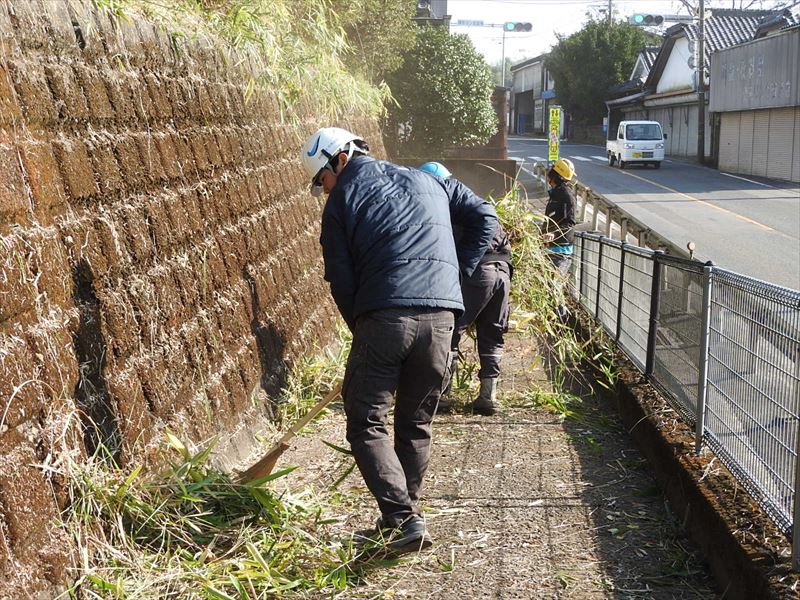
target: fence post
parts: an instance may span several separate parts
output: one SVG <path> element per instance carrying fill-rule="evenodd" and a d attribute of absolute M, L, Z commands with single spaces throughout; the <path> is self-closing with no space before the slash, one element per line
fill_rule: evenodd
<path fill-rule="evenodd" d="M 615 341 L 619 342 L 621 334 L 622 306 L 624 286 L 625 264 L 625 256 L 627 243 L 623 239 L 621 247 L 618 294 Z"/>
<path fill-rule="evenodd" d="M 592 231 L 598 231 L 599 219 L 600 208 L 599 206 L 600 202 L 598 194 L 592 194 L 593 206 L 593 214 Z"/>
<path fill-rule="evenodd" d="M 713 264 L 710 260 L 704 267 L 702 318 L 700 355 L 698 373 L 695 444 L 695 453 L 700 454 L 705 427 L 708 365 L 712 294 L 713 274 Z"/>
<path fill-rule="evenodd" d="M 606 217 L 605 234 L 607 238 L 612 238 L 613 211 L 610 206 L 606 212 Z"/>
<path fill-rule="evenodd" d="M 651 296 L 648 337 L 647 343 L 646 356 L 645 376 L 650 377 L 653 372 L 658 322 L 658 314 L 660 305 L 661 275 L 662 268 L 661 259 L 664 253 L 659 250 L 655 250 L 653 257 L 653 269 L 651 287 Z"/>
<path fill-rule="evenodd" d="M 622 242 L 627 242 L 628 228 L 628 218 L 621 218 L 620 228 L 621 228 L 620 238 Z"/>
<path fill-rule="evenodd" d="M 794 502 L 793 524 L 792 531 L 792 569 L 796 572 L 800 571 L 800 436 L 798 436 L 795 458 Z M 800 374 L 800 349 L 798 349 L 796 354 L 795 367 L 795 372 Z M 800 385 L 800 379 L 797 384 Z"/>
<path fill-rule="evenodd" d="M 584 297 L 585 280 L 585 262 L 586 238 L 582 235 L 579 234 L 581 238 L 581 251 L 580 256 L 579 275 L 580 279 L 579 284 L 579 295 L 581 298 Z"/>
<path fill-rule="evenodd" d="M 604 243 L 605 238 L 601 236 L 599 241 L 598 258 L 598 263 L 596 283 L 597 285 L 596 291 L 595 306 L 595 317 L 599 319 L 599 305 L 601 294 L 600 295 L 601 285 L 602 263 Z"/>

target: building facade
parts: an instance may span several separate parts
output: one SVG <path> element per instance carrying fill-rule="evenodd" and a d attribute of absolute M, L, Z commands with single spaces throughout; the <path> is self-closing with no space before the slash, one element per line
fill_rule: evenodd
<path fill-rule="evenodd" d="M 546 67 L 544 62 L 546 55 L 540 56 L 526 60 L 511 67 L 512 78 L 511 93 L 511 111 L 510 128 L 512 132 L 519 134 L 544 134 L 548 129 L 548 107 L 558 104 L 555 89 L 555 82 Z"/>
<path fill-rule="evenodd" d="M 698 150 L 699 118 L 698 71 L 698 24 L 688 22 L 675 24 L 665 32 L 662 45 L 640 91 L 607 101 L 610 126 L 622 119 L 643 119 L 659 121 L 666 135 L 665 150 L 668 155 L 680 157 L 697 157 Z M 715 9 L 707 12 L 705 24 L 705 87 L 709 92 L 706 96 L 703 127 L 705 144 L 703 155 L 708 162 L 714 163 L 718 160 L 721 140 L 720 120 L 708 103 L 717 81 L 710 76 L 714 69 L 710 59 L 713 54 L 750 41 L 759 35 L 765 35 L 795 22 L 789 11 Z"/>
<path fill-rule="evenodd" d="M 796 26 L 716 53 L 712 57 L 710 110 L 719 115 L 719 169 L 734 173 L 800 182 L 800 26 Z"/>

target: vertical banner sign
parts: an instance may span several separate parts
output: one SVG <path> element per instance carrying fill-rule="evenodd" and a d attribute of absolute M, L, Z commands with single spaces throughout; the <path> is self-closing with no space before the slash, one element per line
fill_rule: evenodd
<path fill-rule="evenodd" d="M 561 106 L 554 106 L 549 109 L 549 129 L 548 160 L 551 164 L 559 159 L 559 136 L 561 117 Z"/>

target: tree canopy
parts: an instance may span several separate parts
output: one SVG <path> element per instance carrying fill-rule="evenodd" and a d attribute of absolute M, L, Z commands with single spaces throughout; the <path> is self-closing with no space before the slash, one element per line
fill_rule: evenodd
<path fill-rule="evenodd" d="M 414 48 L 407 54 L 403 65 L 386 80 L 397 103 L 388 107 L 386 143 L 397 152 L 408 156 L 427 154 L 440 151 L 449 146 L 469 146 L 484 143 L 496 132 L 497 117 L 491 103 L 491 95 L 493 91 L 492 75 L 484 59 L 476 50 L 466 35 L 452 35 L 444 27 L 426 27 L 419 30 Z"/>
<path fill-rule="evenodd" d="M 554 77 L 559 101 L 578 122 L 598 123 L 606 113 L 604 102 L 610 87 L 626 80 L 631 72 L 638 53 L 647 44 L 647 35 L 641 28 L 622 22 L 590 21 L 583 29 L 567 37 L 560 38 L 558 43 L 551 51 L 545 61 L 547 67 Z"/>

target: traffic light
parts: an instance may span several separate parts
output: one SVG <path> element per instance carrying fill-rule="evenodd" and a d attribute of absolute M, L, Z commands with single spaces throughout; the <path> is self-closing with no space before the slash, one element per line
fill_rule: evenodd
<path fill-rule="evenodd" d="M 532 24 L 527 22 L 504 22 L 504 30 L 508 32 L 530 32 L 532 29 Z"/>
<path fill-rule="evenodd" d="M 661 25 L 664 21 L 663 15 L 637 13 L 629 17 L 629 23 L 640 26 L 654 26 Z"/>

